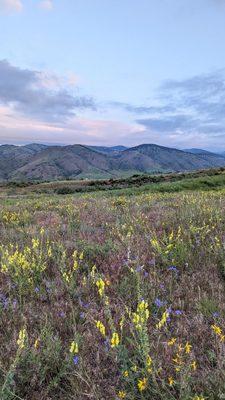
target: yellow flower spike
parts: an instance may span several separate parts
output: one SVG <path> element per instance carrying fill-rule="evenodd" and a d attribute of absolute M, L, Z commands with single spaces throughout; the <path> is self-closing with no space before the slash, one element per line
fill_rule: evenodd
<path fill-rule="evenodd" d="M 96 273 L 97 268 L 96 268 L 95 264 L 92 268 L 91 273 L 90 274 L 92 278 L 94 278 Z"/>
<path fill-rule="evenodd" d="M 159 329 L 163 327 L 166 323 L 169 316 L 169 315 L 168 311 L 165 311 L 162 316 L 161 320 L 159 322 L 156 326 L 157 329 Z"/>
<path fill-rule="evenodd" d="M 140 392 L 144 391 L 146 388 L 148 383 L 147 378 L 142 378 L 144 379 L 139 379 L 138 381 L 138 385 L 137 385 Z"/>
<path fill-rule="evenodd" d="M 17 342 L 17 346 L 18 344 L 19 349 L 23 349 L 25 347 L 25 343 L 27 338 L 27 333 L 25 328 L 20 330 Z"/>
<path fill-rule="evenodd" d="M 78 343 L 74 341 L 73 340 L 70 346 L 70 353 L 73 354 L 73 355 L 78 353 L 79 351 Z"/>
<path fill-rule="evenodd" d="M 171 338 L 167 343 L 168 346 L 172 346 L 176 343 L 177 339 L 175 338 Z"/>
<path fill-rule="evenodd" d="M 96 326 L 98 330 L 99 330 L 103 337 L 104 335 L 104 338 L 106 334 L 106 330 L 105 327 L 102 322 L 98 320 L 97 322 L 96 320 Z"/>
<path fill-rule="evenodd" d="M 175 382 L 173 378 L 173 377 L 170 376 L 168 379 L 169 386 L 173 386 L 174 382 Z"/>
<path fill-rule="evenodd" d="M 34 348 L 37 349 L 40 347 L 40 340 L 38 339 L 36 339 L 34 344 Z"/>
<path fill-rule="evenodd" d="M 192 347 L 189 343 L 188 341 L 185 345 L 184 350 L 185 348 L 185 353 L 188 354 L 191 352 Z"/>
<path fill-rule="evenodd" d="M 114 332 L 111 339 L 111 347 L 114 348 L 118 346 L 120 342 L 118 333 Z"/>
<path fill-rule="evenodd" d="M 128 370 L 127 370 L 123 372 L 123 376 L 126 377 L 130 376 L 129 375 L 129 374 Z"/>
<path fill-rule="evenodd" d="M 146 361 L 146 366 L 149 367 L 152 365 L 152 360 L 150 356 L 148 354 Z"/>
<path fill-rule="evenodd" d="M 98 287 L 98 292 L 101 298 L 103 296 L 105 287 L 105 281 L 104 283 L 103 279 L 100 278 L 96 283 L 97 289 Z"/>
<path fill-rule="evenodd" d="M 193 361 L 191 364 L 191 368 L 195 371 L 197 369 L 197 365 L 196 361 Z"/>
<path fill-rule="evenodd" d="M 181 352 L 183 351 L 183 348 L 181 344 L 179 344 L 178 347 L 178 351 Z"/>
<path fill-rule="evenodd" d="M 125 319 L 123 316 L 119 323 L 121 331 L 123 329 L 124 323 L 124 319 Z"/>
<path fill-rule="evenodd" d="M 124 391 L 119 391 L 118 394 L 118 398 L 121 399 L 125 399 L 126 395 L 126 392 Z"/>

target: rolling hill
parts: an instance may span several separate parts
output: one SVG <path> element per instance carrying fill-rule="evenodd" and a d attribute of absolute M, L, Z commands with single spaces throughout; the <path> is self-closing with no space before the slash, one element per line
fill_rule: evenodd
<path fill-rule="evenodd" d="M 189 171 L 225 166 L 225 157 L 221 155 L 208 152 L 196 153 L 160 146 L 153 144 L 144 144 L 130 148 L 125 148 L 122 146 L 118 146 L 110 148 L 98 146 L 70 145 L 68 146 L 49 146 L 38 144 L 31 144 L 24 146 L 20 146 L 4 145 L 0 146 L 0 181 L 13 180 L 18 181 L 23 180 L 27 181 L 36 180 L 46 181 L 45 180 L 92 178 L 113 178 L 136 173 L 150 173 L 160 171 L 170 172 Z"/>

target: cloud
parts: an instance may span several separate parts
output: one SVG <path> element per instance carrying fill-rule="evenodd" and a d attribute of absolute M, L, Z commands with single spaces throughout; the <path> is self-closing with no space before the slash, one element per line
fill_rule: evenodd
<path fill-rule="evenodd" d="M 53 8 L 53 1 L 51 0 L 42 0 L 41 2 L 40 0 L 39 7 L 46 10 L 52 10 Z"/>
<path fill-rule="evenodd" d="M 95 103 L 91 97 L 75 95 L 74 93 L 71 93 L 68 87 L 62 85 L 62 81 L 56 76 L 41 72 L 27 69 L 23 69 L 13 66 L 7 60 L 2 60 L 0 63 L 0 104 L 10 106 L 14 109 L 26 115 L 34 116 L 39 119 L 49 121 L 53 120 L 57 121 L 64 120 L 75 115 L 78 110 L 91 109 L 95 109 Z"/>
<path fill-rule="evenodd" d="M 132 137 L 135 138 L 139 136 L 144 129 L 136 124 L 130 124 L 117 121 L 95 119 L 74 117 L 62 123 L 51 121 L 40 121 L 34 117 L 24 116 L 11 109 L 9 106 L 2 106 L 0 109 L 0 144 L 7 143 L 11 143 L 22 144 L 30 142 L 39 142 L 52 144 L 56 143 L 61 144 L 69 144 L 80 143 L 92 145 L 97 144 L 114 145 L 120 143 L 125 143 L 129 144 Z M 135 143 L 139 144 L 139 138 Z"/>
<path fill-rule="evenodd" d="M 174 142 L 175 145 L 204 146 L 213 146 L 214 150 L 220 146 L 225 147 L 225 70 L 220 70 L 210 73 L 192 77 L 188 79 L 180 80 L 168 80 L 163 83 L 158 90 L 157 95 L 157 100 L 162 105 L 155 109 L 157 115 L 153 117 L 151 111 L 144 118 L 140 118 L 135 121 L 145 127 L 150 136 L 158 134 L 159 140 L 169 143 Z"/>
<path fill-rule="evenodd" d="M 1 12 L 9 13 L 18 12 L 22 11 L 23 7 L 22 1 L 20 0 L 0 0 L 0 12 L 3 11 Z"/>
<path fill-rule="evenodd" d="M 139 106 L 127 103 L 120 102 L 114 101 L 115 102 L 110 102 L 109 105 L 113 107 L 122 109 L 133 114 L 150 114 L 170 112 L 174 110 L 174 108 L 173 107 L 168 105 L 166 106 L 145 106 L 141 105 Z"/>

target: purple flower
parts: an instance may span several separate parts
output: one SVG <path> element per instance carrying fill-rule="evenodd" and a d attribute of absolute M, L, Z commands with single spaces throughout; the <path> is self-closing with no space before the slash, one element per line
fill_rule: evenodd
<path fill-rule="evenodd" d="M 219 316 L 219 312 L 215 312 L 212 314 L 214 318 L 220 317 Z"/>
<path fill-rule="evenodd" d="M 79 361 L 79 357 L 78 356 L 74 356 L 73 359 L 73 361 L 74 365 L 78 365 Z"/>
<path fill-rule="evenodd" d="M 175 310 L 174 313 L 176 315 L 181 315 L 183 312 L 180 310 Z"/>
<path fill-rule="evenodd" d="M 144 266 L 137 266 L 136 271 L 137 272 L 138 272 L 142 271 L 143 267 Z"/>
<path fill-rule="evenodd" d="M 162 301 L 158 298 L 156 298 L 154 302 L 155 305 L 160 308 L 161 307 L 162 307 L 167 303 L 163 301 Z"/>
<path fill-rule="evenodd" d="M 83 319 L 85 318 L 85 313 L 83 312 L 80 313 L 80 318 Z"/>
<path fill-rule="evenodd" d="M 59 311 L 59 316 L 62 318 L 66 317 L 65 316 L 65 314 L 62 310 L 60 313 Z"/>
<path fill-rule="evenodd" d="M 37 287 L 35 287 L 35 292 L 38 293 L 40 292 L 40 289 Z"/>

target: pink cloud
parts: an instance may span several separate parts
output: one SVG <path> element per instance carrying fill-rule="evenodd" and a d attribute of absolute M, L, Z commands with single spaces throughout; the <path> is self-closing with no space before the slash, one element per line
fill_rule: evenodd
<path fill-rule="evenodd" d="M 0 107 L 0 143 L 10 143 L 35 142 L 67 144 L 81 143 L 90 145 L 99 143 L 100 144 L 111 145 L 126 142 L 128 138 L 131 140 L 143 132 L 144 128 L 136 124 L 129 124 L 118 121 L 102 120 L 98 120 L 86 118 L 72 118 L 65 123 L 43 122 L 39 120 L 21 115 L 17 112 L 8 106 Z"/>
<path fill-rule="evenodd" d="M 52 10 L 53 8 L 53 1 L 51 0 L 43 0 L 39 3 L 39 7 L 46 10 Z"/>
<path fill-rule="evenodd" d="M 2 11 L 8 13 L 14 12 L 18 12 L 22 11 L 23 7 L 22 1 L 20 0 L 0 0 L 0 11 Z"/>

